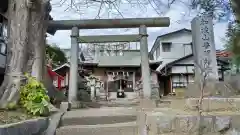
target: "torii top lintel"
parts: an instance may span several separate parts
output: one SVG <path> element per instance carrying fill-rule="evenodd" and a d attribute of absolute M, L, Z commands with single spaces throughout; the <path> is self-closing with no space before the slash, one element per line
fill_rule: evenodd
<path fill-rule="evenodd" d="M 159 17 L 155 18 L 134 18 L 116 19 L 98 19 L 80 20 L 60 20 L 50 21 L 49 24 L 49 29 L 58 30 L 69 30 L 73 28 L 71 27 L 77 27 L 80 29 L 95 29 L 114 28 L 136 28 L 141 26 L 139 25 L 144 25 L 147 27 L 167 27 L 170 25 L 170 21 L 169 17 Z"/>

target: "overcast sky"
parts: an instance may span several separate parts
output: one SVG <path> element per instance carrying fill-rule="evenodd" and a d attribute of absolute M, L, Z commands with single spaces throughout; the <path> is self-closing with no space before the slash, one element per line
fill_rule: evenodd
<path fill-rule="evenodd" d="M 162 10 L 162 14 L 157 13 L 151 5 L 147 5 L 139 7 L 139 5 L 120 4 L 119 10 L 125 18 L 146 17 L 156 17 L 163 16 L 170 17 L 171 25 L 167 28 L 148 28 L 149 39 L 148 37 L 149 51 L 152 46 L 157 36 L 161 35 L 161 34 L 176 30 L 177 29 L 186 28 L 190 28 L 190 23 L 192 19 L 196 14 L 194 11 L 189 12 L 188 8 L 182 4 L 178 4 L 174 5 L 169 9 L 162 6 L 157 8 Z M 53 8 L 51 14 L 54 20 L 60 20 L 83 19 L 93 19 L 97 16 L 100 6 L 97 4 L 89 4 L 88 7 L 84 5 L 85 6 L 78 7 L 78 12 L 75 10 L 69 10 L 69 9 L 66 3 L 60 6 L 59 5 L 59 0 L 52 0 Z M 137 34 L 139 29 L 102 29 L 100 30 L 80 30 L 80 35 L 99 35 L 120 34 Z M 70 48 L 70 31 L 57 31 L 55 35 L 47 38 L 48 43 L 54 44 L 62 48 Z M 226 22 L 219 22 L 214 24 L 214 28 L 215 40 L 216 48 L 219 49 L 223 48 L 224 42 L 224 35 L 226 30 L 227 24 Z M 101 18 L 121 18 L 117 10 L 113 7 L 107 7 L 107 5 L 104 5 L 100 13 Z"/>

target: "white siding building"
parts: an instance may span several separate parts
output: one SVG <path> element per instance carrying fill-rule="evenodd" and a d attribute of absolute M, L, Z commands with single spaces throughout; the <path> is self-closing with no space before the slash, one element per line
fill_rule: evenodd
<path fill-rule="evenodd" d="M 191 30 L 187 29 L 181 29 L 176 31 L 165 34 L 157 37 L 157 38 L 149 54 L 151 60 L 161 60 L 162 64 L 156 69 L 161 73 L 160 80 L 160 86 L 163 91 L 164 91 L 165 95 L 176 91 L 177 89 L 181 88 L 186 88 L 186 86 L 190 83 L 194 82 L 194 65 L 192 43 L 192 37 Z M 218 62 L 220 79 L 223 79 L 222 75 L 224 71 L 223 72 L 224 67 L 229 65 L 229 63 L 221 60 L 217 59 Z"/>

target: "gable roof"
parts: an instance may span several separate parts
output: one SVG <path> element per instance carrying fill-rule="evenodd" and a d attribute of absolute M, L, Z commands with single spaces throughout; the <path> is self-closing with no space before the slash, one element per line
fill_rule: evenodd
<path fill-rule="evenodd" d="M 183 29 L 180 29 L 169 32 L 163 34 L 158 36 L 157 38 L 160 38 L 174 34 L 184 32 L 193 32 L 191 30 L 186 28 L 181 28 Z"/>
<path fill-rule="evenodd" d="M 190 55 L 187 55 L 183 57 L 169 63 L 165 65 L 162 69 L 163 71 L 164 67 L 171 67 L 175 65 L 176 63 L 184 60 L 188 58 L 193 57 L 193 54 L 188 54 Z M 226 61 L 221 59 L 217 58 L 217 62 L 223 64 L 223 65 L 227 65 L 230 63 Z"/>
<path fill-rule="evenodd" d="M 88 61 L 83 61 L 79 63 L 79 65 L 86 66 L 90 66 L 105 67 L 140 67 L 141 65 L 142 64 L 138 64 L 142 62 L 141 61 L 139 58 L 140 62 L 138 63 L 131 63 L 129 62 L 133 62 L 132 60 L 128 60 L 127 63 L 122 62 L 122 63 L 120 62 L 119 64 L 119 60 L 115 60 L 116 63 L 115 64 L 111 63 L 104 62 Z M 157 67 L 162 64 L 162 61 L 150 60 L 149 61 L 149 65 L 150 69 L 155 70 L 156 70 Z M 69 68 L 70 68 L 70 64 L 68 63 L 66 63 L 62 65 L 52 70 L 52 71 L 56 72 L 61 69 L 66 67 Z M 122 64 L 124 65 L 121 65 Z"/>
<path fill-rule="evenodd" d="M 155 41 L 150 51 L 151 52 L 152 52 L 156 45 L 156 43 L 160 38 L 174 34 L 184 32 L 191 32 L 191 30 L 186 28 L 184 28 L 176 30 L 166 33 L 163 34 L 158 36 Z"/>
<path fill-rule="evenodd" d="M 68 63 L 66 63 L 52 70 L 53 71 L 55 72 L 56 71 L 64 67 L 70 67 L 70 64 Z"/>
<path fill-rule="evenodd" d="M 188 54 L 190 55 L 187 55 L 179 59 L 173 61 L 167 64 L 166 65 L 166 66 L 170 66 L 170 67 L 177 63 L 178 62 L 182 61 L 188 58 L 193 57 L 193 54 Z"/>

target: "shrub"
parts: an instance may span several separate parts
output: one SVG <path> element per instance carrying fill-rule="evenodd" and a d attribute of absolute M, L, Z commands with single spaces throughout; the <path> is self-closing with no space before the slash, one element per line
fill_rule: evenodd
<path fill-rule="evenodd" d="M 20 105 L 28 112 L 33 115 L 38 116 L 44 116 L 49 114 L 49 110 L 48 106 L 50 101 L 49 96 L 48 96 L 45 88 L 42 83 L 39 82 L 34 78 L 28 75 L 26 75 L 27 79 L 27 83 L 23 86 L 21 87 L 20 92 Z"/>

